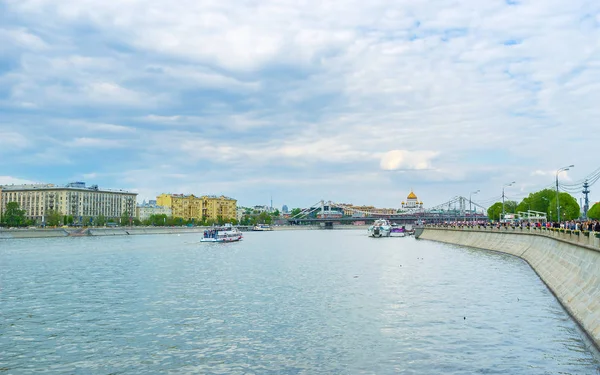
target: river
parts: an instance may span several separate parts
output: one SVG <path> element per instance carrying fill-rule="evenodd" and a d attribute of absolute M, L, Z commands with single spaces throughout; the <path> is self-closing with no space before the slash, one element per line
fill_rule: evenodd
<path fill-rule="evenodd" d="M 243 241 L 229 244 L 198 243 L 200 234 L 0 240 L 0 374 L 137 374 L 141 373 L 208 374 L 600 374 L 598 354 L 544 284 L 523 260 L 502 254 L 407 238 L 368 238 L 365 230 L 245 232 Z"/>

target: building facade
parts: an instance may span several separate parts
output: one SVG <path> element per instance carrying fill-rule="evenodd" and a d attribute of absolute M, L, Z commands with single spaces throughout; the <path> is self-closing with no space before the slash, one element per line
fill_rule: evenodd
<path fill-rule="evenodd" d="M 86 187 L 85 182 L 77 182 L 62 186 L 51 184 L 11 185 L 0 187 L 0 213 L 4 213 L 8 203 L 15 202 L 19 204 L 20 209 L 25 210 L 26 217 L 39 223 L 44 223 L 46 213 L 50 210 L 58 211 L 61 215 L 72 216 L 75 223 L 82 223 L 86 220 L 100 216 L 107 218 L 119 218 L 126 215 L 132 218 L 135 214 L 137 193 L 118 190 L 99 189 L 97 185 Z"/>
<path fill-rule="evenodd" d="M 173 194 L 162 194 L 157 197 L 157 205 L 170 208 L 172 212 L 172 216 L 188 220 L 192 219 L 200 221 L 207 219 L 218 220 L 219 217 L 225 220 L 236 219 L 236 214 L 237 200 L 223 196 L 201 196 L 197 197 L 193 195 Z"/>
<path fill-rule="evenodd" d="M 137 206 L 136 211 L 136 217 L 141 221 L 147 220 L 153 215 L 165 215 L 168 217 L 172 217 L 172 211 L 170 207 L 156 205 L 156 201 L 151 201 L 148 203 L 145 202 Z"/>

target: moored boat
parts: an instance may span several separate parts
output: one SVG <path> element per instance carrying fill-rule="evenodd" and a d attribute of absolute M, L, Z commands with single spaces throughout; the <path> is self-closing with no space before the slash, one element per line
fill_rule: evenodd
<path fill-rule="evenodd" d="M 393 224 L 392 225 L 390 235 L 392 237 L 404 237 L 407 233 L 407 231 L 404 226 L 401 227 L 397 225 Z"/>
<path fill-rule="evenodd" d="M 271 231 L 274 229 L 267 224 L 258 224 L 254 226 L 252 230 L 255 231 Z"/>
<path fill-rule="evenodd" d="M 389 237 L 391 232 L 392 227 L 389 221 L 385 219 L 377 219 L 368 229 L 368 235 L 375 238 L 384 237 Z"/>
<path fill-rule="evenodd" d="M 226 224 L 225 226 L 221 227 L 212 228 L 204 231 L 204 235 L 200 242 L 214 242 L 218 243 L 229 242 L 234 242 L 242 240 L 242 232 L 238 229 L 231 226 L 231 224 Z"/>

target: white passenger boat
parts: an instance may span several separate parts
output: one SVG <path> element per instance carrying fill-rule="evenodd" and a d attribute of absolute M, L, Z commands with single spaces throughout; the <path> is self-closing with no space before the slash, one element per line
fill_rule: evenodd
<path fill-rule="evenodd" d="M 231 226 L 231 224 L 227 224 L 222 227 L 212 228 L 204 231 L 204 235 L 200 242 L 214 242 L 219 243 L 240 241 L 242 238 L 242 232 L 238 229 Z"/>
<path fill-rule="evenodd" d="M 392 226 L 388 220 L 384 219 L 377 219 L 368 229 L 368 235 L 375 238 L 384 237 L 389 237 L 390 235 Z"/>
<path fill-rule="evenodd" d="M 254 226 L 252 230 L 255 231 L 271 231 L 274 229 L 267 224 L 258 224 Z"/>

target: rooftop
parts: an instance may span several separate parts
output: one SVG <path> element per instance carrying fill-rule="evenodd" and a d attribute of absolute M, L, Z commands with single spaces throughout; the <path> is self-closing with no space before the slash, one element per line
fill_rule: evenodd
<path fill-rule="evenodd" d="M 21 191 L 50 190 L 63 190 L 86 191 L 108 192 L 112 193 L 131 194 L 138 195 L 135 193 L 120 189 L 101 189 L 96 185 L 86 186 L 85 182 L 73 182 L 65 185 L 45 184 L 40 184 L 4 185 L 0 185 L 0 189 L 4 191 Z"/>

